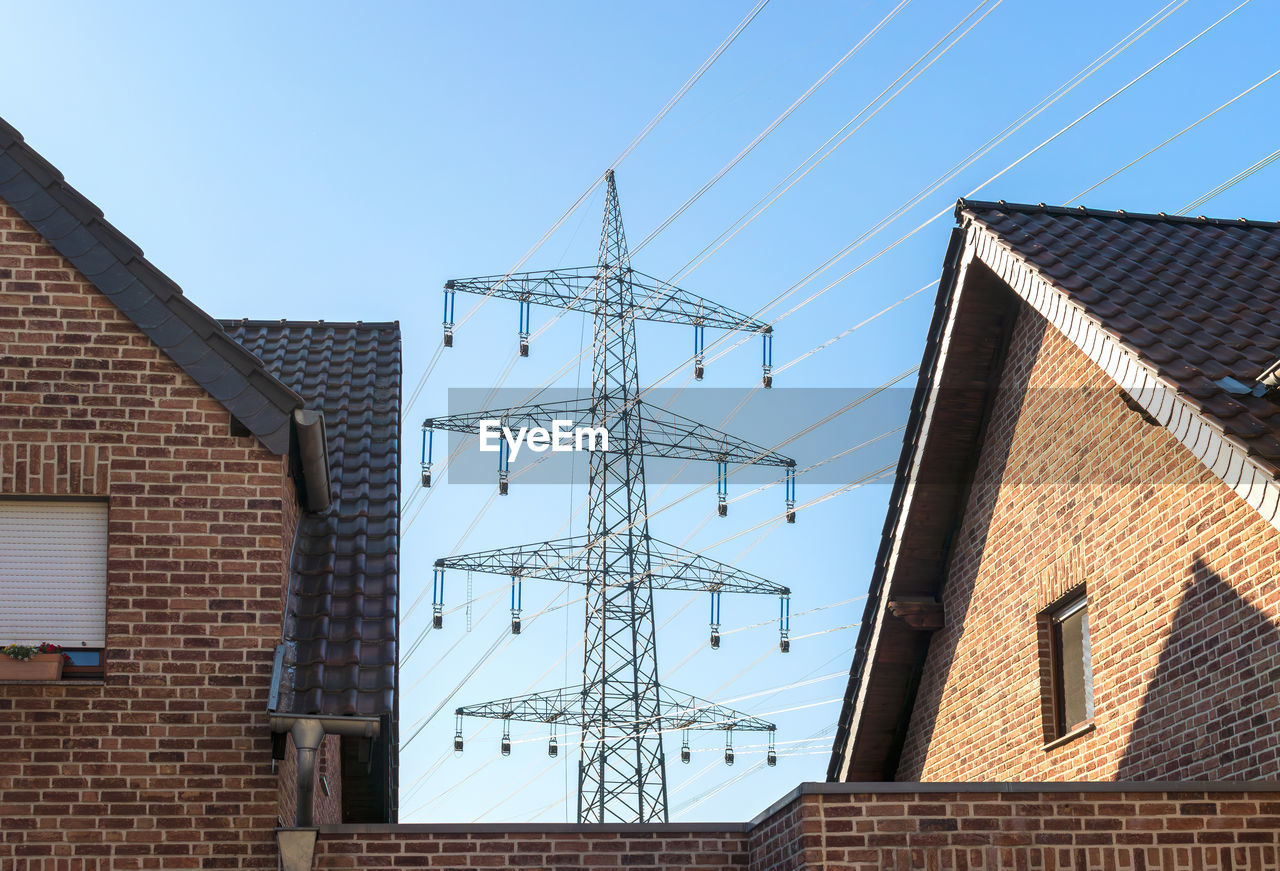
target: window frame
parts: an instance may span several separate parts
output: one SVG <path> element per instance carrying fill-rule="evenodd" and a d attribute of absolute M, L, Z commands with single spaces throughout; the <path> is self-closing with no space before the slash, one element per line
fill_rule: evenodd
<path fill-rule="evenodd" d="M 1092 661 L 1092 634 L 1089 622 L 1089 604 L 1086 591 L 1082 588 L 1076 588 L 1047 607 L 1038 615 L 1039 645 L 1041 657 L 1042 708 L 1045 749 L 1050 750 L 1069 742 L 1093 730 L 1096 713 L 1096 699 Z M 1083 611 L 1082 649 L 1084 670 L 1082 678 L 1084 717 L 1076 722 L 1068 723 L 1066 713 L 1064 658 L 1062 633 L 1063 621 Z"/>

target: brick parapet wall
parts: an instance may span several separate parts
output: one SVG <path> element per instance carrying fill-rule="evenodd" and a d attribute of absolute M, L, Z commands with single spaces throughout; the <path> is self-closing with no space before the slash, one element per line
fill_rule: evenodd
<path fill-rule="evenodd" d="M 1127 784 L 1105 783 L 1069 784 L 807 784 L 803 785 L 748 824 L 692 824 L 680 826 L 466 825 L 331 826 L 320 828 L 314 869 L 419 868 L 439 869 L 622 868 L 642 870 L 747 868 L 751 871 L 871 871 L 924 868 L 942 871 L 983 871 L 1159 869 L 1209 871 L 1280 868 L 1280 784 Z"/>
<path fill-rule="evenodd" d="M 947 625 L 932 636 L 896 778 L 904 781 L 1261 779 L 1280 772 L 1280 535 L 1172 436 L 1127 406 L 1114 382 L 1039 315 L 1025 308 L 1018 318 L 962 522 L 956 532 L 942 595 Z M 1057 747 L 1047 746 L 1054 735 L 1037 617 L 1052 602 L 1079 587 L 1087 592 L 1095 709 L 1093 731 Z"/>
<path fill-rule="evenodd" d="M 0 869 L 276 868 L 272 834 L 278 811 L 266 710 L 273 649 L 281 637 L 281 605 L 294 498 L 284 461 L 252 437 L 231 435 L 231 416 L 12 210 L 0 201 L 0 495 L 100 497 L 108 501 L 107 670 L 105 681 L 0 685 Z"/>
<path fill-rule="evenodd" d="M 406 825 L 378 826 L 322 826 L 313 867 L 317 871 L 380 868 L 489 868 L 493 869 L 568 868 L 624 868 L 684 871 L 715 869 L 744 869 L 749 867 L 749 847 L 745 824 L 728 824 L 627 826 L 527 825 Z"/>

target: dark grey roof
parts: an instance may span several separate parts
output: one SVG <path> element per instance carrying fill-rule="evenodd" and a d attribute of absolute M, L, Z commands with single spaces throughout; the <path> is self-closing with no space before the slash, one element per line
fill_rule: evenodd
<path fill-rule="evenodd" d="M 324 512 L 305 512 L 300 521 L 292 563 L 286 635 L 293 648 L 293 713 L 374 716 L 395 711 L 397 672 L 400 464 L 400 333 L 398 323 L 339 323 L 282 321 L 224 321 L 227 332 L 264 362 L 268 370 L 302 395 L 307 407 L 323 412 L 328 445 L 332 501 Z"/>
<path fill-rule="evenodd" d="M 65 181 L 61 173 L 27 144 L 19 132 L 0 118 L 0 198 L 9 204 L 176 363 L 273 452 L 284 455 L 289 449 L 291 411 L 302 403 L 299 396 L 267 372 L 259 360 L 227 336 L 219 323 L 187 299 L 178 285 L 143 257 L 141 249 L 103 218 L 103 212 Z"/>

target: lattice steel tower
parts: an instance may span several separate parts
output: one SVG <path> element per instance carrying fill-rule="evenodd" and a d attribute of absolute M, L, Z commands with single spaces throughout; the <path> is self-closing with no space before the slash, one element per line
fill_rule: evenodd
<path fill-rule="evenodd" d="M 586 622 L 582 685 L 459 708 L 456 747 L 462 749 L 461 717 L 504 719 L 503 753 L 510 752 L 509 720 L 546 723 L 552 727 L 550 755 L 557 754 L 557 729 L 574 725 L 582 730 L 578 783 L 578 817 L 581 822 L 665 822 L 668 818 L 663 732 L 679 729 L 717 729 L 727 732 L 726 760 L 732 762 L 732 731 L 768 731 L 772 765 L 774 724 L 659 686 L 652 596 L 655 588 L 709 592 L 712 599 L 712 646 L 718 646 L 719 597 L 724 591 L 779 595 L 783 652 L 788 650 L 788 588 L 650 537 L 647 515 L 644 457 L 717 461 L 720 484 L 720 514 L 725 514 L 724 482 L 730 465 L 755 464 L 783 467 L 787 477 L 787 520 L 794 521 L 794 460 L 641 401 L 634 321 L 640 319 L 695 326 L 696 376 L 702 377 L 702 337 L 705 326 L 762 333 L 764 340 L 765 387 L 770 385 L 770 326 L 631 269 L 613 172 L 609 172 L 598 264 L 590 267 L 451 280 L 445 286 L 446 346 L 452 344 L 454 294 L 459 291 L 519 300 L 521 355 L 528 354 L 529 306 L 534 303 L 586 312 L 593 316 L 593 377 L 591 397 L 454 415 L 424 421 L 423 484 L 430 484 L 430 436 L 433 429 L 475 434 L 481 420 L 500 420 L 505 427 L 550 427 L 555 419 L 609 429 L 609 450 L 592 450 L 589 461 L 589 534 L 436 560 L 433 599 L 436 626 L 441 624 L 444 570 L 453 568 L 512 577 L 512 630 L 520 631 L 520 587 L 526 576 L 585 584 Z M 507 461 L 499 451 L 499 486 L 506 493 Z M 688 759 L 687 735 L 681 758 Z"/>

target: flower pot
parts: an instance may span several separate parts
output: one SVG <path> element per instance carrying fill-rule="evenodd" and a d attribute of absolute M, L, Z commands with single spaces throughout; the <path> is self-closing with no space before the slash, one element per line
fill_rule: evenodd
<path fill-rule="evenodd" d="M 38 654 L 29 660 L 21 661 L 0 654 L 0 680 L 36 680 L 49 681 L 61 679 L 64 660 L 63 654 L 55 653 L 53 654 Z"/>

